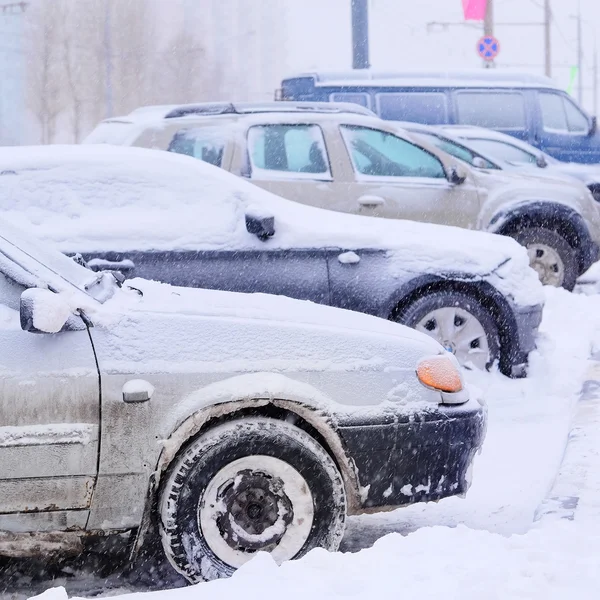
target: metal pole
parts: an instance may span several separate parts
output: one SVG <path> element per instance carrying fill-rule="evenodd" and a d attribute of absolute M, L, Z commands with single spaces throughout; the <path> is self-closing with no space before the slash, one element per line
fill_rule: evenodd
<path fill-rule="evenodd" d="M 577 53 L 578 75 L 578 100 L 581 105 L 583 98 L 583 75 L 582 71 L 583 63 L 582 32 L 581 7 L 581 3 L 579 0 L 578 4 L 577 23 Z"/>
<path fill-rule="evenodd" d="M 594 96 L 593 100 L 594 104 L 594 114 L 598 114 L 598 60 L 596 40 L 594 36 L 594 50 L 593 73 L 594 80 L 593 85 L 593 92 Z"/>
<path fill-rule="evenodd" d="M 484 22 L 484 36 L 494 37 L 494 0 L 487 0 L 486 4 L 486 8 Z M 484 61 L 484 68 L 491 68 L 495 67 L 495 63 L 492 59 L 491 61 Z"/>
<path fill-rule="evenodd" d="M 351 0 L 352 26 L 352 59 L 353 69 L 366 69 L 370 67 L 369 58 L 369 30 L 368 7 L 368 0 Z"/>
<path fill-rule="evenodd" d="M 545 75 L 550 78 L 552 74 L 551 49 L 551 23 L 552 15 L 551 11 L 550 0 L 544 0 L 544 32 L 545 54 Z"/>
<path fill-rule="evenodd" d="M 111 21 L 110 0 L 105 0 L 104 42 L 105 64 L 105 92 L 106 114 L 106 118 L 110 118 L 113 113 L 112 84 L 112 50 L 111 27 Z"/>

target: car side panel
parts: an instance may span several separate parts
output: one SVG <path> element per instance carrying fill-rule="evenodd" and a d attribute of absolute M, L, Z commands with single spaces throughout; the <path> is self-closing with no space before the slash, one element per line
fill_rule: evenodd
<path fill-rule="evenodd" d="M 329 304 L 329 286 L 325 256 L 320 249 L 294 249 L 261 251 L 248 250 L 196 251 L 101 253 L 85 255 L 85 259 L 98 258 L 117 264 L 125 260 L 132 261 L 134 268 L 123 273 L 129 278 L 140 277 L 186 287 L 196 287 L 248 293 L 259 292 L 283 295 L 325 304 Z"/>

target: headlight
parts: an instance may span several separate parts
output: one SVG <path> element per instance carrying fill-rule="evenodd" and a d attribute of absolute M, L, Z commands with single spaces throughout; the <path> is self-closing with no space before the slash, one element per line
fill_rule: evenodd
<path fill-rule="evenodd" d="M 449 355 L 438 355 L 422 359 L 417 366 L 416 373 L 419 380 L 424 386 L 441 392 L 450 393 L 456 393 L 462 391 L 464 387 L 461 373 L 457 364 Z"/>

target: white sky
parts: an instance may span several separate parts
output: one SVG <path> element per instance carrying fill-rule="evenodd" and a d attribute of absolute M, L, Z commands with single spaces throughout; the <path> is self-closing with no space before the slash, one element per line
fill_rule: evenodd
<path fill-rule="evenodd" d="M 370 0 L 370 14 L 371 62 L 374 69 L 478 68 L 482 64 L 475 51 L 475 45 L 482 32 L 480 27 L 452 26 L 445 31 L 427 31 L 426 23 L 434 21 L 463 22 L 461 0 Z M 280 0 L 286 3 L 289 17 L 287 51 L 288 68 L 292 72 L 308 69 L 346 69 L 351 67 L 350 32 L 350 0 Z M 516 67 L 543 74 L 544 53 L 543 28 L 539 26 L 506 26 L 501 23 L 514 22 L 541 22 L 543 18 L 542 0 L 495 0 L 496 35 L 501 43 L 501 52 L 497 60 L 498 67 Z M 577 0 L 551 0 L 554 19 L 552 30 L 553 54 L 553 78 L 566 89 L 569 79 L 569 66 L 576 64 L 576 21 L 568 17 L 577 12 Z M 592 69 L 595 27 L 600 25 L 600 0 L 581 0 L 584 48 L 584 106 L 594 112 L 592 91 L 593 81 Z"/>

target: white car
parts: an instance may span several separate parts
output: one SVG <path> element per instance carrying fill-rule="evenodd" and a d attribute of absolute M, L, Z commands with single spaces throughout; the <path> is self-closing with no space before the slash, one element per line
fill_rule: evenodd
<path fill-rule="evenodd" d="M 484 368 L 497 363 L 504 375 L 524 376 L 529 352 L 533 350 L 543 305 L 542 289 L 523 248 L 510 238 L 430 224 L 356 216 L 306 206 L 278 197 L 211 165 L 177 154 L 143 149 L 88 145 L 0 149 L 0 202 L 4 217 L 57 244 L 64 253 L 80 253 L 93 269 L 119 270 L 127 277 L 142 277 L 176 285 L 242 292 L 262 292 L 279 294 L 368 313 L 414 327 L 434 337 L 466 366 Z"/>
<path fill-rule="evenodd" d="M 382 319 L 282 297 L 179 288 L 138 279 L 119 289 L 113 274 L 93 272 L 0 221 L 0 555 L 27 556 L 80 552 L 84 537 L 129 532 L 137 549 L 152 523 L 157 523 L 167 559 L 190 582 L 227 576 L 259 551 L 269 551 L 278 562 L 302 556 L 317 545 L 335 551 L 343 534 L 346 515 L 466 493 L 471 462 L 485 434 L 485 409 L 466 389 L 456 359 L 428 336 Z"/>

